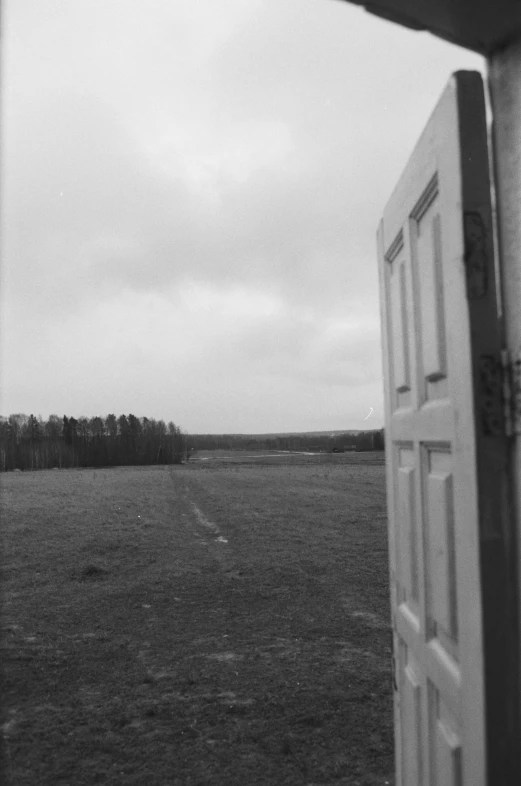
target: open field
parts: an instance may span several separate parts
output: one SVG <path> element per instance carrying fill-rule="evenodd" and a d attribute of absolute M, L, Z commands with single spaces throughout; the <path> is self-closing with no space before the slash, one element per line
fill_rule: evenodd
<path fill-rule="evenodd" d="M 211 460 L 227 460 L 241 463 L 253 461 L 257 465 L 267 463 L 280 465 L 280 461 L 276 460 L 291 456 L 291 465 L 302 464 L 307 465 L 317 460 L 313 457 L 319 457 L 322 463 L 336 463 L 341 455 L 341 464 L 372 465 L 384 466 L 385 461 L 383 452 L 363 452 L 349 451 L 343 454 L 336 454 L 328 452 L 293 451 L 271 450 L 254 451 L 230 450 L 218 449 L 220 450 L 198 450 L 189 461 L 193 462 Z"/>
<path fill-rule="evenodd" d="M 142 786 L 325 784 L 367 785 L 393 783 L 391 658 L 383 455 L 355 454 L 245 458 L 248 454 L 224 460 L 204 460 L 181 466 L 10 473 L 2 476 L 2 683 L 3 783 L 7 786 L 73 786 L 99 783 Z"/>

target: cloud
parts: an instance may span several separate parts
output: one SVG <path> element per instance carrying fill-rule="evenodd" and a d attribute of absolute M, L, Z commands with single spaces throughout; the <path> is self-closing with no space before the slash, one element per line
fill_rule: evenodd
<path fill-rule="evenodd" d="M 384 205 L 453 65 L 479 62 L 449 46 L 374 19 L 345 3 L 320 0 L 152 2 L 145 7 L 135 0 L 19 1 L 7 7 L 3 141 L 3 399 L 8 410 L 85 412 L 130 411 L 177 420 L 193 430 L 248 430 L 351 427 L 373 407 L 376 426 L 382 418 L 378 295 L 375 232 Z"/>
<path fill-rule="evenodd" d="M 39 413 L 93 414 L 119 410 L 174 420 L 192 431 L 225 431 L 315 428 L 322 417 L 333 427 L 341 427 L 352 407 L 363 418 L 366 399 L 378 408 L 381 395 L 378 363 L 367 349 L 375 338 L 363 323 L 356 320 L 323 324 L 319 319 L 286 309 L 281 301 L 258 291 L 238 288 L 231 293 L 192 285 L 172 296 L 128 291 L 112 301 L 94 303 L 88 312 L 74 312 L 60 325 L 50 322 L 40 325 L 24 323 L 15 340 L 4 350 L 4 360 L 11 370 L 10 389 L 19 402 L 34 402 L 34 387 L 38 387 L 38 405 L 21 408 Z M 21 348 L 30 346 L 23 363 L 19 362 Z M 119 402 L 124 389 L 124 408 Z M 46 384 L 51 374 L 53 385 Z"/>
<path fill-rule="evenodd" d="M 120 288 L 161 291 L 187 279 L 211 282 L 222 287 L 255 282 L 281 292 L 287 301 L 329 302 L 329 309 L 339 297 L 341 281 L 357 261 L 348 258 L 350 228 L 346 223 L 335 186 L 336 173 L 320 172 L 308 165 L 300 167 L 293 157 L 289 136 L 276 125 L 258 134 L 252 147 L 230 146 L 238 153 L 226 172 L 227 155 L 218 176 L 220 189 L 216 200 L 201 198 L 179 161 L 177 177 L 160 171 L 133 143 L 114 110 L 92 97 L 59 90 L 26 112 L 22 125 L 27 131 L 8 144 L 6 242 L 13 288 L 36 309 L 60 316 L 92 297 L 112 296 Z M 357 271 L 358 294 L 364 285 L 364 269 Z"/>

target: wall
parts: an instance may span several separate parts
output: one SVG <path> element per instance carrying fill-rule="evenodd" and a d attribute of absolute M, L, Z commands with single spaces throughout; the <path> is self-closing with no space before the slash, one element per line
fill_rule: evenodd
<path fill-rule="evenodd" d="M 499 262 L 503 301 L 506 344 L 514 359 L 521 356 L 521 37 L 509 46 L 491 57 L 488 64 L 490 94 L 493 116 L 493 148 L 495 183 L 498 217 Z M 511 548 L 517 555 L 517 585 L 518 645 L 517 662 L 521 662 L 521 435 L 513 435 L 510 441 L 510 459 L 512 496 L 511 525 Z M 518 725 L 514 732 L 519 740 L 520 730 Z"/>

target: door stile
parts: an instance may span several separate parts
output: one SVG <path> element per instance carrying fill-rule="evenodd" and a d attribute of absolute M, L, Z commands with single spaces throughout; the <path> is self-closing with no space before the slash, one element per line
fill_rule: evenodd
<path fill-rule="evenodd" d="M 417 220 L 411 214 L 404 224 L 404 242 L 406 254 L 408 281 L 408 305 L 410 312 L 411 355 L 412 375 L 411 416 L 418 415 L 425 400 L 423 385 L 424 378 L 422 356 L 422 323 L 420 309 L 418 271 Z M 425 663 L 426 634 L 428 625 L 427 612 L 427 582 L 425 569 L 426 559 L 426 539 L 427 535 L 424 492 L 425 458 L 423 443 L 414 432 L 412 426 L 415 474 L 414 483 L 414 519 L 417 569 L 418 573 L 418 590 L 417 607 L 419 622 L 419 632 L 416 644 L 415 656 L 419 664 Z M 419 671 L 420 685 L 420 713 L 421 723 L 420 744 L 421 770 L 419 783 L 431 786 L 430 759 L 429 710 L 428 695 L 429 689 L 428 674 L 422 667 Z"/>
<path fill-rule="evenodd" d="M 384 411 L 386 428 L 385 435 L 385 459 L 389 561 L 392 637 L 392 668 L 395 768 L 397 786 L 402 783 L 402 740 L 400 716 L 401 715 L 399 659 L 399 644 L 396 625 L 397 591 L 396 582 L 396 543 L 394 527 L 395 491 L 393 471 L 395 446 L 390 433 L 391 415 L 391 385 L 390 380 L 394 378 L 391 355 L 389 351 L 390 317 L 386 297 L 379 298 L 384 388 Z M 387 269 L 383 263 L 385 251 L 384 246 L 383 221 L 380 221 L 377 233 L 377 242 L 379 262 L 378 269 L 380 281 L 380 292 L 388 292 Z"/>
<path fill-rule="evenodd" d="M 411 353 L 414 365 L 414 382 L 411 405 L 411 416 L 419 421 L 424 418 L 426 409 L 432 409 L 434 426 L 428 438 L 423 433 L 421 438 L 415 438 L 413 445 L 416 471 L 415 484 L 415 525 L 417 529 L 417 553 L 419 580 L 419 612 L 420 630 L 417 643 L 417 657 L 420 664 L 428 663 L 428 643 L 435 635 L 429 615 L 434 589 L 431 585 L 432 577 L 427 569 L 430 552 L 427 501 L 428 496 L 426 487 L 429 469 L 429 449 L 450 449 L 452 429 L 452 418 L 445 419 L 444 425 L 441 429 L 437 410 L 440 404 L 428 402 L 426 387 L 426 374 L 422 352 L 423 347 L 421 297 L 419 270 L 418 229 L 421 220 L 438 196 L 439 186 L 436 160 L 432 160 L 423 175 L 428 184 L 420 195 L 404 226 L 408 249 L 407 253 L 410 291 L 409 301 L 411 312 Z M 430 670 L 423 667 L 420 671 L 421 685 L 421 720 L 422 732 L 420 737 L 422 768 L 420 784 L 424 786 L 446 786 L 437 783 L 432 760 L 433 735 L 437 732 L 431 717 L 434 687 L 429 678 Z M 441 280 L 432 281 L 437 301 L 442 297 Z M 416 433 L 414 422 L 411 422 L 411 432 Z M 443 300 L 438 305 L 438 310 L 443 309 Z"/>
<path fill-rule="evenodd" d="M 470 328 L 474 337 L 472 358 L 479 510 L 480 568 L 481 572 L 488 778 L 490 783 L 519 783 L 521 779 L 518 756 L 519 726 L 517 699 L 519 692 L 519 665 L 515 656 L 518 633 L 517 572 L 512 544 L 516 542 L 515 519 L 510 509 L 510 468 L 508 443 L 505 431 L 501 385 L 501 351 L 504 345 L 503 327 L 498 314 L 497 281 L 498 272 L 494 263 L 493 226 L 490 202 L 490 184 L 487 144 L 477 143 L 476 124 L 482 139 L 487 139 L 482 84 L 474 75 L 474 97 L 469 89 L 458 94 L 460 125 L 460 143 L 473 159 L 465 156 L 461 159 L 465 255 L 467 282 L 467 294 Z M 483 112 L 477 117 L 472 108 L 478 99 L 483 103 Z M 470 87 L 472 74 L 467 76 Z"/>

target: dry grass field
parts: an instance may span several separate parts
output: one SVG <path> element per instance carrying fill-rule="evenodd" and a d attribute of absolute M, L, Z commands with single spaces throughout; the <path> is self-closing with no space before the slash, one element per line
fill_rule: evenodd
<path fill-rule="evenodd" d="M 384 471 L 382 454 L 294 455 L 251 458 L 237 453 L 214 460 L 206 453 L 184 466 L 50 471 L 6 474 L 2 478 L 2 784 L 9 786 L 89 786 L 97 783 L 139 786 L 254 786 L 345 784 L 355 786 L 393 783 L 392 698 Z"/>

